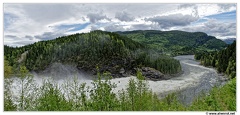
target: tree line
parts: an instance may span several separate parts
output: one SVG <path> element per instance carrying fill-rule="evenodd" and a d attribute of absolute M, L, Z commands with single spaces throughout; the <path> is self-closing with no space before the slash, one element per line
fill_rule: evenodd
<path fill-rule="evenodd" d="M 19 70 L 19 65 L 24 65 L 30 71 L 41 71 L 45 69 L 50 65 L 55 62 L 70 63 L 76 64 L 78 68 L 88 70 L 92 70 L 97 68 L 95 67 L 103 68 L 103 72 L 104 71 L 108 70 L 105 68 L 109 67 L 113 68 L 116 67 L 116 70 L 123 68 L 126 70 L 141 66 L 143 65 L 154 68 L 164 73 L 176 73 L 180 71 L 180 63 L 176 60 L 172 58 L 165 56 L 154 56 L 157 57 L 161 57 L 157 59 L 155 58 L 153 59 L 148 58 L 158 54 L 153 54 L 146 52 L 149 48 L 138 42 L 132 40 L 126 37 L 113 32 L 109 32 L 97 30 L 89 33 L 74 34 L 72 35 L 59 37 L 53 40 L 43 41 L 37 42 L 33 44 L 28 45 L 14 48 L 15 47 L 4 46 L 4 55 L 10 66 L 12 66 L 16 72 L 18 67 Z M 141 50 L 138 54 L 135 53 Z M 22 55 L 25 54 L 25 56 Z"/>
<path fill-rule="evenodd" d="M 88 87 L 85 83 L 81 83 L 76 79 L 70 81 L 66 81 L 60 85 L 48 79 L 43 81 L 40 87 L 27 72 L 25 67 L 21 67 L 21 75 L 17 80 L 20 84 L 17 89 L 14 89 L 16 95 L 14 95 L 13 90 L 14 85 L 12 79 L 8 78 L 4 79 L 4 111 L 236 111 L 236 80 L 235 78 L 221 88 L 215 88 L 206 96 L 197 98 L 192 104 L 187 106 L 182 104 L 177 98 L 177 94 L 168 94 L 164 99 L 159 99 L 157 95 L 148 87 L 148 82 L 144 80 L 144 76 L 139 72 L 136 73 L 137 79 L 130 79 L 127 84 L 126 89 L 123 89 L 115 93 L 113 91 L 116 86 L 116 84 L 110 82 L 108 74 L 98 74 L 98 78 L 92 82 L 93 87 Z"/>
<path fill-rule="evenodd" d="M 232 78 L 236 77 L 236 41 L 233 42 L 233 43 L 226 48 L 222 50 L 213 52 L 200 52 L 195 54 L 195 59 L 200 60 L 200 63 L 205 66 L 209 66 L 214 67 L 218 70 L 216 71 L 227 74 L 230 78 Z"/>

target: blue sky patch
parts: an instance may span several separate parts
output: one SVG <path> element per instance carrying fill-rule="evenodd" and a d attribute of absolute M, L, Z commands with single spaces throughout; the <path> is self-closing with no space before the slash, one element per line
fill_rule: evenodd
<path fill-rule="evenodd" d="M 58 29 L 63 30 L 65 30 L 69 29 L 71 30 L 68 30 L 68 32 L 71 31 L 76 31 L 81 30 L 86 28 L 90 23 L 85 23 L 83 24 L 75 24 L 67 25 L 63 25 L 57 26 Z M 69 28 L 73 28 L 71 29 Z"/>
<path fill-rule="evenodd" d="M 192 22 L 191 25 L 195 25 L 201 23 L 203 23 L 209 21 L 205 18 L 202 18 L 196 21 L 197 22 Z"/>
<path fill-rule="evenodd" d="M 4 13 L 4 29 L 8 28 L 10 24 L 14 23 L 15 19 L 16 21 L 18 17 L 9 13 Z"/>
<path fill-rule="evenodd" d="M 219 14 L 209 15 L 211 16 L 206 16 L 206 18 L 215 19 L 220 21 L 224 21 L 222 22 L 227 21 L 236 21 L 236 10 L 233 10 L 235 11 L 221 13 Z"/>
<path fill-rule="evenodd" d="M 219 38 L 236 38 L 236 3 L 216 4 L 190 4 L 186 6 L 185 4 L 150 4 L 146 5 L 140 4 L 97 4 L 85 5 L 83 8 L 81 4 L 72 3 L 74 4 L 11 4 L 7 3 L 3 5 L 3 18 L 4 34 L 18 37 L 20 39 L 12 39 L 11 36 L 4 36 L 4 44 L 21 45 L 26 45 L 20 42 L 28 40 L 32 42 L 33 40 L 21 36 L 31 36 L 35 38 L 34 40 L 42 40 L 53 39 L 60 36 L 75 33 L 85 33 L 93 30 L 118 31 L 144 30 L 153 29 L 164 31 L 176 30 L 189 31 L 200 31 Z M 193 15 L 196 9 L 201 10 L 202 15 L 199 14 Z M 166 16 L 155 20 L 155 16 Z M 208 9 L 212 9 L 212 15 L 209 15 Z M 83 20 L 76 22 L 71 21 L 76 19 L 77 20 Z M 12 44 L 16 42 L 20 44 Z M 219 13 L 220 10 L 223 13 Z M 37 15 L 39 14 L 45 14 L 43 15 Z M 134 17 L 134 20 L 131 18 Z M 160 22 L 162 23 L 155 23 Z"/>

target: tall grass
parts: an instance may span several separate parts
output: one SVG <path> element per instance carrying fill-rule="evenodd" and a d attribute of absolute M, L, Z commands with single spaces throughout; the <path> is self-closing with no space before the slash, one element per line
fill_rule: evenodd
<path fill-rule="evenodd" d="M 116 84 L 111 83 L 110 80 L 111 79 L 108 74 L 98 74 L 98 79 L 94 80 L 91 87 L 87 86 L 86 87 L 86 83 L 81 84 L 76 78 L 72 81 L 66 81 L 60 88 L 59 84 L 53 82 L 49 80 L 44 80 L 41 86 L 37 86 L 32 77 L 25 77 L 19 78 L 21 84 L 16 96 L 14 96 L 11 90 L 13 85 L 12 86 L 12 81 L 10 78 L 6 78 L 4 84 L 4 111 L 222 111 L 227 110 L 236 111 L 236 79 L 231 80 L 230 82 L 221 88 L 215 88 L 211 91 L 209 95 L 197 99 L 189 106 L 185 106 L 180 103 L 177 99 L 176 94 L 171 94 L 163 99 L 159 100 L 156 95 L 148 88 L 148 84 L 140 72 L 137 72 L 137 79 L 130 79 L 126 88 L 121 90 L 116 93 L 113 92 L 113 90 L 116 86 Z"/>

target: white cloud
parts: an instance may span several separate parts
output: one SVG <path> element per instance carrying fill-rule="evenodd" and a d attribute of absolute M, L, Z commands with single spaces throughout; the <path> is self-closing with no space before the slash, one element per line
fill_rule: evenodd
<path fill-rule="evenodd" d="M 222 13 L 225 12 L 229 12 L 235 10 L 236 10 L 236 5 L 234 4 L 183 4 L 179 6 L 178 9 L 181 13 L 184 10 L 192 12 L 192 14 L 197 14 L 200 18 L 211 15 L 216 14 Z"/>
<path fill-rule="evenodd" d="M 104 26 L 104 30 L 113 32 L 116 31 L 124 31 L 125 30 L 124 26 L 120 25 L 110 25 L 105 27 Z"/>
<path fill-rule="evenodd" d="M 119 19 L 121 21 L 127 21 L 125 22 L 129 21 L 133 21 L 134 19 L 135 18 L 128 13 L 124 11 L 122 12 L 118 12 L 115 14 L 115 18 Z"/>
<path fill-rule="evenodd" d="M 233 36 L 236 30 L 236 23 L 232 22 L 226 22 L 224 23 L 217 20 L 216 23 L 208 22 L 204 22 L 198 23 L 198 21 L 210 15 L 223 13 L 236 10 L 236 4 L 154 4 L 126 4 L 123 3 L 119 4 L 4 4 L 4 44 L 13 45 L 23 45 L 41 40 L 52 39 L 60 35 L 66 35 L 73 34 L 77 32 L 88 32 L 92 30 L 99 29 L 109 31 L 114 31 L 137 30 L 137 29 L 144 30 L 148 29 L 165 30 L 179 29 L 180 30 L 191 30 L 207 32 L 209 34 L 223 37 L 226 36 Z M 87 23 L 91 23 L 88 25 L 78 30 L 68 31 L 74 28 L 60 28 L 60 25 L 86 24 Z M 225 27 L 231 28 L 228 31 Z"/>
<path fill-rule="evenodd" d="M 176 26 L 185 26 L 191 24 L 191 22 L 197 21 L 198 19 L 198 17 L 194 17 L 190 15 L 176 14 L 171 14 L 173 15 L 163 16 L 158 16 L 150 18 L 147 18 L 144 20 L 148 21 L 157 22 L 161 27 L 162 28 L 164 29 Z"/>
<path fill-rule="evenodd" d="M 111 20 L 105 15 L 104 15 L 97 13 L 91 13 L 87 14 L 87 16 L 89 19 L 91 23 L 95 23 L 101 20 L 105 20 L 103 19 L 107 20 Z"/>
<path fill-rule="evenodd" d="M 207 33 L 208 34 L 216 37 L 220 39 L 231 38 L 236 38 L 236 23 L 222 23 L 216 20 L 208 20 L 208 21 L 201 24 L 196 25 L 192 25 L 187 27 L 180 28 L 183 30 L 187 31 L 194 32 L 198 31 Z"/>

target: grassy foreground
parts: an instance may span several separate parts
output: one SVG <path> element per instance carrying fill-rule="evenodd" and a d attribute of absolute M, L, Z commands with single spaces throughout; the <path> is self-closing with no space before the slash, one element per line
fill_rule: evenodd
<path fill-rule="evenodd" d="M 98 79 L 92 82 L 93 87 L 89 87 L 85 84 L 81 84 L 76 80 L 70 81 L 72 82 L 67 81 L 62 85 L 63 87 L 58 86 L 57 84 L 48 80 L 44 81 L 41 86 L 37 86 L 37 84 L 32 79 L 31 75 L 23 74 L 23 76 L 18 79 L 19 85 L 18 95 L 14 96 L 11 90 L 13 86 L 13 81 L 9 78 L 4 78 L 4 111 L 236 111 L 236 78 L 230 80 L 227 84 L 222 87 L 218 88 L 213 88 L 209 95 L 200 97 L 194 101 L 191 105 L 187 106 L 182 105 L 177 99 L 176 95 L 172 94 L 168 95 L 165 99 L 159 100 L 155 94 L 147 87 L 147 82 L 142 79 L 144 78 L 139 71 L 137 74 L 137 80 L 131 79 L 128 83 L 126 90 L 122 90 L 117 93 L 113 93 L 112 91 L 116 85 L 111 83 L 109 79 L 101 80 L 101 78 L 106 78 L 110 77 L 106 74 L 98 75 Z"/>

